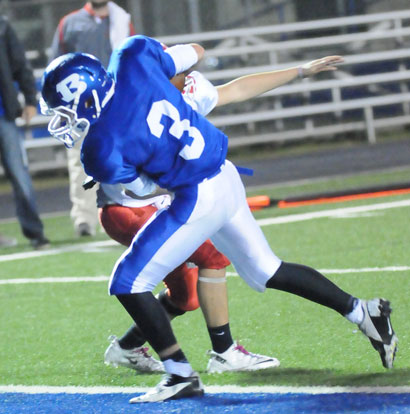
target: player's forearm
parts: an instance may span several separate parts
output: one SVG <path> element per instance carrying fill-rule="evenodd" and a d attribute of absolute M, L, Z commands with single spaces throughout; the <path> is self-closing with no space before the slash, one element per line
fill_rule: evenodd
<path fill-rule="evenodd" d="M 217 106 L 224 105 L 233 102 L 240 102 L 257 96 L 263 93 L 276 88 L 293 80 L 298 77 L 298 67 L 288 69 L 254 74 L 241 77 L 221 86 L 217 87 L 219 97 L 218 100 Z"/>
<path fill-rule="evenodd" d="M 299 67 L 293 67 L 288 69 L 261 73 L 254 74 L 238 78 L 228 83 L 217 88 L 219 96 L 217 106 L 224 105 L 233 102 L 240 102 L 254 97 L 292 81 L 300 75 L 303 77 L 307 76 L 311 76 L 323 71 L 333 71 L 337 69 L 336 65 L 343 62 L 343 58 L 337 55 L 333 55 L 311 61 Z"/>
<path fill-rule="evenodd" d="M 202 46 L 198 44 L 193 43 L 189 45 L 194 49 L 198 56 L 198 62 L 203 58 L 205 51 L 203 47 Z"/>
<path fill-rule="evenodd" d="M 125 189 L 124 192 L 127 196 L 137 200 L 145 200 L 153 198 L 158 196 L 165 195 L 170 195 L 171 193 L 167 190 L 157 186 L 154 191 L 148 194 L 143 195 L 139 195 L 128 189 Z"/>

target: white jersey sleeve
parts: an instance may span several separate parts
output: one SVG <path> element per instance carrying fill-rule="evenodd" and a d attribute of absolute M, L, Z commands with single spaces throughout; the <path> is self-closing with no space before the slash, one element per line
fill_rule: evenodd
<path fill-rule="evenodd" d="M 199 72 L 193 70 L 186 78 L 185 86 L 182 92 L 185 102 L 191 106 L 197 112 L 204 116 L 208 115 L 216 106 L 218 99 L 218 92 L 215 86 L 210 82 Z"/>
<path fill-rule="evenodd" d="M 171 203 L 171 196 L 167 194 L 156 196 L 150 198 L 140 199 L 135 198 L 128 196 L 124 191 L 124 187 L 120 184 L 109 184 L 101 183 L 100 185 L 103 192 L 103 197 L 100 198 L 102 202 L 100 206 L 106 205 L 115 204 L 127 207 L 135 208 L 139 208 L 144 207 L 148 205 L 155 205 L 158 209 L 165 208 Z"/>

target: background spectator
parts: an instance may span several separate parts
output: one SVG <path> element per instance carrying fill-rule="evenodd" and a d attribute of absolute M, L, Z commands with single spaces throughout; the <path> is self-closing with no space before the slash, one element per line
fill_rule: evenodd
<path fill-rule="evenodd" d="M 51 51 L 51 60 L 62 54 L 73 52 L 85 52 L 95 56 L 107 67 L 112 50 L 128 36 L 135 33 L 131 21 L 130 15 L 124 10 L 113 2 L 104 0 L 96 0 L 86 3 L 84 7 L 65 16 L 60 20 L 52 42 Z M 98 222 L 98 216 L 96 204 L 96 189 L 91 189 L 85 192 L 82 185 L 86 177 L 80 159 L 80 145 L 67 151 L 70 192 L 70 199 L 72 204 L 71 213 L 71 218 L 78 236 L 86 236 L 95 235 Z"/>
<path fill-rule="evenodd" d="M 16 213 L 24 235 L 29 239 L 32 246 L 37 249 L 47 247 L 50 241 L 44 236 L 43 225 L 38 213 L 31 178 L 28 170 L 27 157 L 22 141 L 22 135 L 16 125 L 15 120 L 21 114 L 27 125 L 36 113 L 36 87 L 32 70 L 25 57 L 25 51 L 15 32 L 6 17 L 0 15 L 0 156 L 6 175 L 10 179 L 14 194 L 16 206 Z M 25 105 L 23 110 L 18 99 L 18 91 L 15 86 L 16 82 L 25 99 Z M 15 241 L 5 238 L 0 238 L 0 247 L 14 245 Z"/>

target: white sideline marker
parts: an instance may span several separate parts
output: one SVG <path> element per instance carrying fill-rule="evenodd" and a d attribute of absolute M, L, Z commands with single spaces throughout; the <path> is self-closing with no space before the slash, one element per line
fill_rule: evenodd
<path fill-rule="evenodd" d="M 304 387 L 276 386 L 252 386 L 246 387 L 234 385 L 225 385 L 223 386 L 205 386 L 205 392 L 210 394 L 229 393 L 258 393 L 281 394 L 311 394 L 315 395 L 320 394 L 355 393 L 388 394 L 406 394 L 410 393 L 410 386 L 377 386 L 373 387 L 365 386 L 360 387 L 344 386 L 325 387 L 321 386 Z M 97 386 L 93 387 L 59 386 L 35 386 L 13 385 L 0 385 L 0 393 L 48 394 L 59 394 L 63 393 L 70 394 L 117 394 L 122 393 L 127 394 L 140 393 L 144 393 L 151 389 L 150 387 L 115 387 Z"/>

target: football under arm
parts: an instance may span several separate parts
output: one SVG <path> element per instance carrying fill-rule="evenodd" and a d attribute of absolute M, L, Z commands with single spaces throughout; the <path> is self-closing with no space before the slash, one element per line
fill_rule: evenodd
<path fill-rule="evenodd" d="M 307 63 L 301 66 L 293 67 L 281 70 L 258 73 L 240 77 L 217 87 L 218 95 L 218 101 L 216 106 L 221 106 L 230 103 L 243 101 L 257 96 L 263 93 L 283 85 L 299 77 L 303 77 L 310 76 L 323 71 L 330 71 L 338 69 L 333 65 L 343 62 L 342 56 L 328 56 Z"/>

